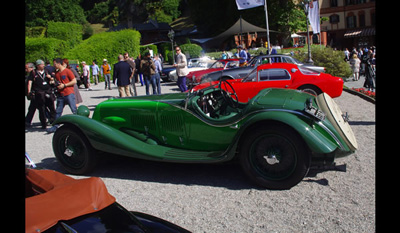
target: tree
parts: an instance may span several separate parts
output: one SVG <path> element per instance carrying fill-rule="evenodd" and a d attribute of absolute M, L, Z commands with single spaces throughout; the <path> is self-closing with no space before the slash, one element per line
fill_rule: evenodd
<path fill-rule="evenodd" d="M 224 31 L 238 20 L 240 16 L 248 22 L 260 27 L 266 27 L 265 14 L 264 7 L 258 7 L 240 11 L 237 9 L 236 2 L 232 0 L 204 0 L 200 1 L 196 0 L 188 0 L 188 4 L 191 10 L 191 17 L 200 30 L 206 32 L 206 36 L 214 36 Z M 290 36 L 291 33 L 306 29 L 306 18 L 302 9 L 294 3 L 294 0 L 267 0 L 268 10 L 269 26 L 270 30 L 282 32 L 279 34 L 274 33 L 270 34 L 272 43 L 278 38 L 275 37 L 285 37 Z"/>
<path fill-rule="evenodd" d="M 115 2 L 120 14 L 120 21 L 123 21 L 127 19 L 127 17 L 132 17 L 133 23 L 141 23 L 145 21 L 151 19 L 155 19 L 157 16 L 157 21 L 160 22 L 170 23 L 180 15 L 179 7 L 181 0 L 109 0 Z"/>
<path fill-rule="evenodd" d="M 37 26 L 46 26 L 48 21 L 69 22 L 74 23 L 83 24 L 87 21 L 83 10 L 78 1 L 72 0 L 65 0 L 61 1 L 53 0 L 25 0 L 25 16 L 26 26 L 30 27 Z"/>

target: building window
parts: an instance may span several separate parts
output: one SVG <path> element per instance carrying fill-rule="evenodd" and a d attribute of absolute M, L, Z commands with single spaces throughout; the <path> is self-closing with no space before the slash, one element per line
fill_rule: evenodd
<path fill-rule="evenodd" d="M 375 16 L 375 10 L 371 11 L 371 15 L 370 13 L 371 17 L 371 25 L 374 26 L 376 25 Z"/>
<path fill-rule="evenodd" d="M 330 3 L 330 7 L 337 7 L 338 5 L 338 1 L 336 0 L 331 0 Z"/>
<path fill-rule="evenodd" d="M 329 22 L 332 24 L 336 24 L 340 22 L 339 15 L 335 14 L 331 15 L 329 18 Z"/>
<path fill-rule="evenodd" d="M 365 13 L 364 11 L 360 11 L 358 14 L 359 18 L 359 27 L 363 27 L 367 26 L 365 24 Z"/>
<path fill-rule="evenodd" d="M 352 15 L 347 17 L 346 16 L 347 28 L 355 28 L 357 27 L 356 20 L 357 20 L 356 16 Z"/>

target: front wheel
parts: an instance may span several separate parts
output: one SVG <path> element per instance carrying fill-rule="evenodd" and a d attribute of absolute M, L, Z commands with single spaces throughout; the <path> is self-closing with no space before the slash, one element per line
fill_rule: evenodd
<path fill-rule="evenodd" d="M 280 125 L 271 125 L 261 128 L 253 128 L 250 134 L 246 134 L 240 150 L 240 163 L 246 175 L 257 184 L 266 188 L 276 190 L 289 189 L 299 183 L 305 177 L 309 170 L 310 166 L 310 156 L 307 149 L 304 145 L 303 141 L 295 131 L 286 126 Z"/>
<path fill-rule="evenodd" d="M 57 159 L 66 171 L 72 174 L 85 174 L 91 172 L 97 163 L 97 159 L 94 148 L 90 144 L 85 135 L 79 130 L 73 127 L 74 126 L 65 125 L 56 130 L 53 137 L 53 150 Z"/>

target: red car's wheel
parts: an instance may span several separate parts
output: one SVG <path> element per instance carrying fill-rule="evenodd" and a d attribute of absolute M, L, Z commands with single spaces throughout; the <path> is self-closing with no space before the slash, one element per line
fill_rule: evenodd
<path fill-rule="evenodd" d="M 322 93 L 322 91 L 317 87 L 313 85 L 304 85 L 300 87 L 297 89 L 310 94 L 316 96 Z"/>

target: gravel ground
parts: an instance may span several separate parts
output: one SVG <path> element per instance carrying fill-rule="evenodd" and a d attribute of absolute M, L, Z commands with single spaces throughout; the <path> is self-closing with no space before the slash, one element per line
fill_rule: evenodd
<path fill-rule="evenodd" d="M 311 172 L 301 183 L 289 190 L 281 191 L 262 190 L 252 185 L 245 177 L 238 164 L 231 163 L 214 165 L 178 164 L 169 164 L 137 160 L 129 158 L 106 156 L 91 175 L 101 177 L 105 183 L 110 193 L 115 196 L 118 202 L 128 209 L 148 213 L 170 221 L 194 232 L 375 232 L 375 105 L 344 91 L 341 96 L 335 99 L 342 111 L 349 113 L 351 126 L 356 136 L 359 149 L 355 154 L 336 160 L 337 164 L 347 164 L 347 172 L 337 171 Z M 26 131 L 26 150 L 38 166 L 64 172 L 54 157 L 51 144 L 53 134 L 48 134 L 40 128 L 37 112 L 33 120 L 33 127 Z M 95 105 L 109 97 L 119 95 L 115 86 L 112 90 L 103 90 L 105 83 L 99 83 L 92 91 L 80 90 L 84 103 L 93 110 Z M 177 85 L 161 83 L 163 93 L 178 92 Z M 140 94 L 144 94 L 144 87 L 136 86 Z M 67 106 L 63 114 L 71 113 Z M 26 101 L 26 110 L 30 102 Z M 72 176 L 77 178 L 82 176 Z"/>

